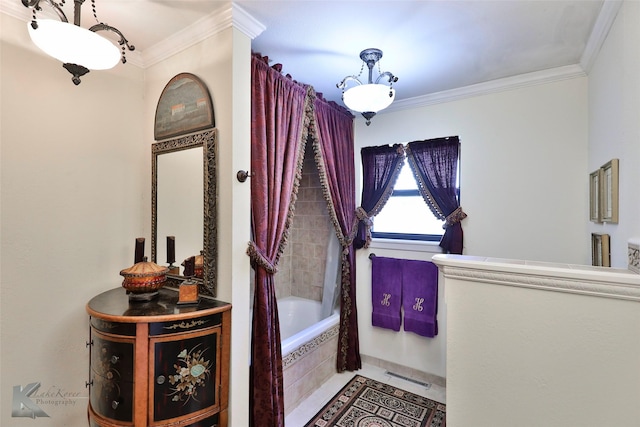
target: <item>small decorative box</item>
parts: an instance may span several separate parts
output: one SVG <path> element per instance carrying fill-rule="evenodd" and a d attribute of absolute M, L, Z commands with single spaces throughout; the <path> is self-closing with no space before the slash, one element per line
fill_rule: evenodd
<path fill-rule="evenodd" d="M 167 267 L 162 267 L 152 262 L 143 261 L 135 264 L 131 267 L 123 270 L 120 273 L 124 278 L 122 285 L 127 291 L 133 294 L 143 294 L 154 293 L 164 285 L 166 281 L 166 275 L 169 270 Z"/>

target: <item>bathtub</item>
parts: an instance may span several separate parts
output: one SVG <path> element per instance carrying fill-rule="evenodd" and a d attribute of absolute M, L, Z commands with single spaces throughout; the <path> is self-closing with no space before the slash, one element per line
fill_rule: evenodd
<path fill-rule="evenodd" d="M 280 325 L 281 345 L 281 349 L 283 357 L 291 353 L 300 347 L 315 339 L 333 326 L 338 325 L 339 319 L 339 311 L 335 310 L 331 316 L 321 320 L 321 302 L 292 296 L 278 299 L 278 310 Z"/>
<path fill-rule="evenodd" d="M 331 316 L 321 320 L 321 302 L 295 297 L 286 297 L 278 300 L 278 311 L 280 323 L 282 357 L 283 361 L 284 393 L 285 414 L 287 414 L 336 372 L 336 364 L 339 322 L 339 311 L 335 310 Z"/>

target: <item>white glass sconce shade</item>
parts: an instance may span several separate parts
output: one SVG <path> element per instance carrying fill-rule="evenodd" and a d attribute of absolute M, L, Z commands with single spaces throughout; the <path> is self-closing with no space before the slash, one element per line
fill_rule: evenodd
<path fill-rule="evenodd" d="M 357 112 L 372 112 L 376 113 L 390 106 L 394 100 L 395 96 L 395 90 L 387 85 L 381 84 L 366 84 L 355 86 L 345 91 L 343 95 L 343 100 L 346 106 L 350 109 Z"/>
<path fill-rule="evenodd" d="M 120 61 L 121 55 L 120 50 L 112 42 L 90 30 L 69 23 L 48 19 L 37 19 L 37 29 L 32 28 L 31 21 L 27 24 L 30 37 L 36 46 L 49 55 L 64 63 L 81 65 L 92 70 L 101 70 L 113 68 Z"/>

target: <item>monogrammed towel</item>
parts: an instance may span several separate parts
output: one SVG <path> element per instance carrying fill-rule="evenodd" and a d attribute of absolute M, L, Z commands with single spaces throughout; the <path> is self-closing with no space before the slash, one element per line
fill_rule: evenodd
<path fill-rule="evenodd" d="M 434 337 L 438 332 L 437 318 L 438 298 L 438 269 L 436 265 L 427 261 L 404 260 L 403 265 L 403 292 L 404 330 L 414 332 L 422 336 L 429 337 Z"/>
<path fill-rule="evenodd" d="M 372 257 L 372 325 L 383 328 L 391 329 L 399 332 L 401 323 L 402 287 L 402 260 L 392 258 L 378 257 Z"/>

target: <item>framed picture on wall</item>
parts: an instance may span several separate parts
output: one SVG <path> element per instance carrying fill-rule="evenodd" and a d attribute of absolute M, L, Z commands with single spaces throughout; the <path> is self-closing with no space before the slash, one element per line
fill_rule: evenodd
<path fill-rule="evenodd" d="M 215 127 L 215 121 L 213 107 L 209 91 L 203 81 L 195 75 L 188 73 L 180 73 L 171 79 L 165 87 L 160 96 L 156 109 L 154 128 L 154 140 L 161 140 L 187 134 L 197 131 Z"/>
<path fill-rule="evenodd" d="M 601 167 L 602 172 L 600 181 L 601 181 L 600 191 L 601 193 L 601 221 L 609 223 L 618 223 L 618 206 L 619 202 L 618 195 L 619 173 L 619 159 L 613 159 Z"/>
<path fill-rule="evenodd" d="M 640 243 L 637 239 L 633 239 L 628 241 L 628 269 L 636 273 L 640 273 Z"/>
<path fill-rule="evenodd" d="M 590 220 L 594 222 L 601 222 L 601 211 L 600 207 L 601 203 L 600 198 L 600 192 L 602 169 L 598 169 L 590 174 Z"/>
<path fill-rule="evenodd" d="M 596 233 L 592 233 L 592 265 L 597 266 L 610 267 L 610 236 L 607 234 Z"/>

